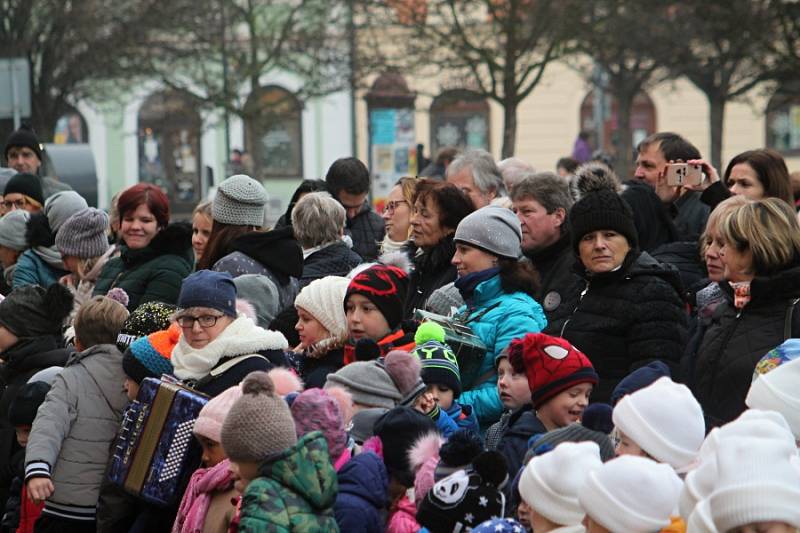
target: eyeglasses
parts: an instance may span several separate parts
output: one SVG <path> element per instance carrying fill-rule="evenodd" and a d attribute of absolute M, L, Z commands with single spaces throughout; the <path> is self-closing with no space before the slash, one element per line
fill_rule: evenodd
<path fill-rule="evenodd" d="M 24 209 L 27 203 L 25 199 L 17 199 L 19 200 L 10 201 L 6 200 L 2 202 L 3 205 L 6 210 L 17 209 Z"/>
<path fill-rule="evenodd" d="M 181 327 L 185 329 L 190 329 L 194 327 L 194 323 L 198 322 L 202 328 L 209 328 L 215 326 L 218 319 L 224 315 L 204 315 L 197 317 L 187 315 L 177 317 L 176 321 L 179 325 Z"/>
<path fill-rule="evenodd" d="M 398 201 L 393 201 L 387 202 L 384 206 L 383 212 L 386 213 L 391 213 L 395 211 L 400 204 L 408 204 L 408 202 L 404 200 L 396 200 Z"/>

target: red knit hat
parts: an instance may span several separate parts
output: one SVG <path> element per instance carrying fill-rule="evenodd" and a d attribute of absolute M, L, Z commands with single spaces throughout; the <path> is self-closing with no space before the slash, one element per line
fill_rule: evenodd
<path fill-rule="evenodd" d="M 540 333 L 529 333 L 522 338 L 513 340 L 509 346 L 509 360 L 515 372 L 526 374 L 532 396 L 533 406 L 537 408 L 564 390 L 581 383 L 597 384 L 599 379 L 589 359 L 580 351 L 564 339 Z"/>

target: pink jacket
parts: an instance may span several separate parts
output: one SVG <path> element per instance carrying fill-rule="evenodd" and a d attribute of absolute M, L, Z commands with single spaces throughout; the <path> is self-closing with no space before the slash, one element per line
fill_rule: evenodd
<path fill-rule="evenodd" d="M 230 460 L 226 459 L 210 469 L 200 468 L 193 473 L 180 505 L 177 517 L 172 529 L 172 533 L 202 533 L 211 501 L 215 493 L 231 490 L 233 482 L 229 468 Z"/>
<path fill-rule="evenodd" d="M 386 533 L 416 533 L 422 528 L 415 519 L 416 513 L 416 505 L 409 499 L 407 495 L 404 495 L 393 508 L 387 524 Z"/>

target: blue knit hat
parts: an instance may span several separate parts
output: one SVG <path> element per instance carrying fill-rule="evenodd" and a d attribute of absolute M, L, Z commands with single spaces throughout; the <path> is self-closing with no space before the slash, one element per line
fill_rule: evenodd
<path fill-rule="evenodd" d="M 132 343 L 123 355 L 123 370 L 128 377 L 140 384 L 147 377 L 159 377 L 163 374 L 173 374 L 173 367 L 171 360 L 171 353 L 180 336 L 180 329 L 176 324 L 172 324 L 169 329 L 153 333 L 145 337 L 141 337 Z"/>
<path fill-rule="evenodd" d="M 653 383 L 662 377 L 671 377 L 671 373 L 669 367 L 662 361 L 656 360 L 645 366 L 639 368 L 629 374 L 619 382 L 612 392 L 611 399 L 611 405 L 614 406 L 623 397 L 647 386 Z"/>
<path fill-rule="evenodd" d="M 483 522 L 471 530 L 474 533 L 525 533 L 527 530 L 522 524 L 515 520 L 508 518 L 496 518 Z"/>
<path fill-rule="evenodd" d="M 182 284 L 177 304 L 180 309 L 186 309 L 194 307 L 203 307 L 215 309 L 233 317 L 237 317 L 236 304 L 237 291 L 231 275 L 226 272 L 218 272 L 207 270 L 200 270 L 186 277 Z"/>
<path fill-rule="evenodd" d="M 455 399 L 459 396 L 462 389 L 460 373 L 457 358 L 448 345 L 434 340 L 430 340 L 412 350 L 412 354 L 419 358 L 421 363 L 421 376 L 426 385 L 437 384 L 444 385 L 452 389 Z"/>

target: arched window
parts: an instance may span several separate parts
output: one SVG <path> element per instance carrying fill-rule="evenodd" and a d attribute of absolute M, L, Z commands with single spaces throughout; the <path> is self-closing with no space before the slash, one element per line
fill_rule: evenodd
<path fill-rule="evenodd" d="M 265 86 L 251 93 L 245 106 L 245 148 L 251 155 L 256 176 L 262 178 L 301 178 L 303 174 L 302 167 L 302 122 L 301 118 L 302 104 L 292 93 L 280 87 L 274 86 Z"/>
<path fill-rule="evenodd" d="M 438 149 L 447 146 L 454 146 L 464 149 L 482 149 L 489 150 L 489 105 L 483 97 L 469 90 L 458 89 L 444 92 L 434 99 L 430 108 L 431 132 L 431 154 L 435 154 Z"/>
<path fill-rule="evenodd" d="M 632 147 L 634 148 L 649 135 L 656 131 L 656 117 L 655 108 L 649 96 L 645 92 L 641 92 L 634 97 L 633 105 L 631 111 L 630 123 L 632 139 Z M 617 130 L 618 126 L 618 102 L 610 93 L 606 93 L 603 112 L 603 147 L 598 147 L 595 140 L 592 144 L 594 149 L 601 148 L 606 154 L 613 154 L 617 152 L 616 147 L 619 143 Z M 595 100 L 594 92 L 590 91 L 584 99 L 580 109 L 580 130 L 592 133 L 596 131 L 595 124 L 594 106 Z"/>
<path fill-rule="evenodd" d="M 88 128 L 85 120 L 81 114 L 73 108 L 71 111 L 61 116 L 56 123 L 54 130 L 53 144 L 59 144 L 88 143 Z"/>
<path fill-rule="evenodd" d="M 795 155 L 800 154 L 800 95 L 795 87 L 795 91 L 778 91 L 770 100 L 767 107 L 766 120 L 766 141 L 767 146 L 788 155 Z"/>
<path fill-rule="evenodd" d="M 201 197 L 201 160 L 200 156 L 202 119 L 196 110 L 198 106 L 188 94 L 172 91 L 163 91 L 150 95 L 139 110 L 138 121 L 139 181 L 157 184 L 165 191 L 170 199 L 171 212 L 179 216 L 190 214 Z"/>

